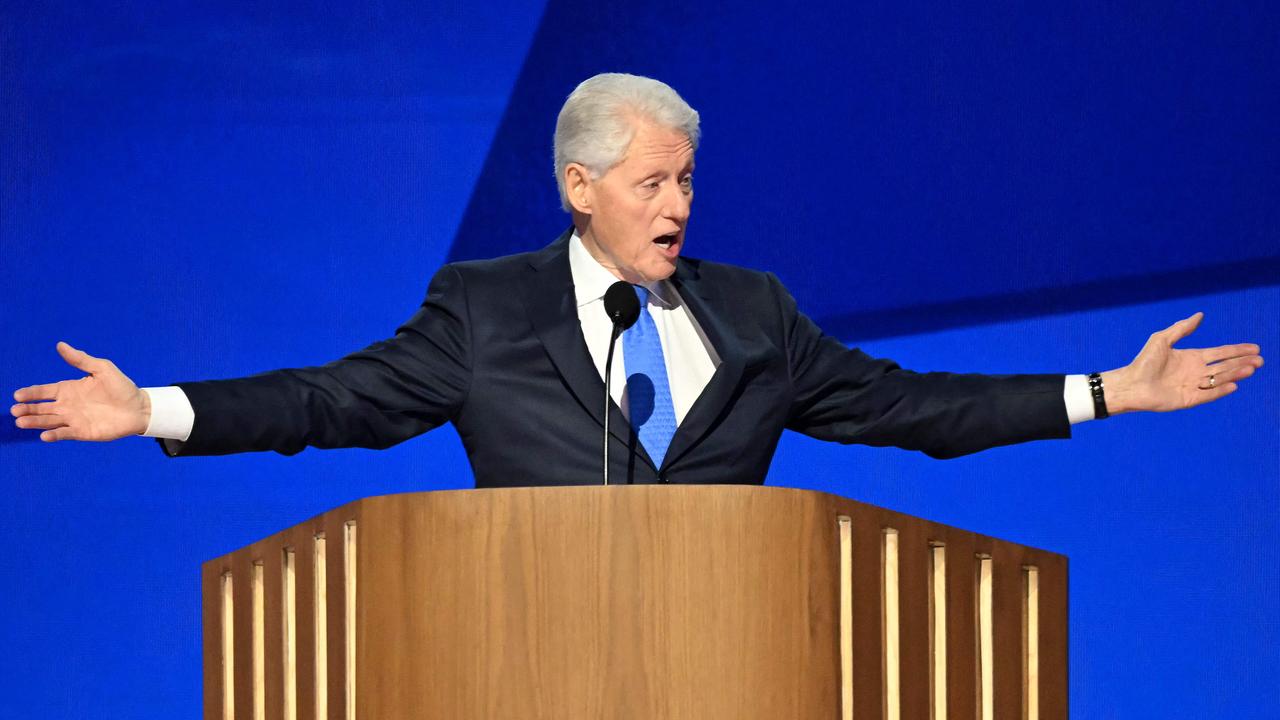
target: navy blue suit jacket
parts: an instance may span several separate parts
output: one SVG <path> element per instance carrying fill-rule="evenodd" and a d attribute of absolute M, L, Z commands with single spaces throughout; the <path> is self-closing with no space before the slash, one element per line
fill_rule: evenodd
<path fill-rule="evenodd" d="M 467 450 L 478 487 L 593 484 L 601 482 L 604 388 L 581 333 L 569 263 L 568 232 L 551 245 L 536 252 L 443 266 L 434 278 L 422 306 L 391 338 L 321 367 L 275 371 L 247 378 L 181 384 L 196 411 L 192 434 L 175 455 L 205 455 L 264 450 L 293 455 L 308 446 L 386 448 L 447 422 L 454 423 Z M 611 406 L 611 481 L 638 483 L 763 483 L 781 431 L 789 429 L 822 439 L 919 450 L 936 457 L 950 457 L 1026 440 L 1070 436 L 1059 375 L 992 376 L 910 372 L 829 338 L 803 314 L 774 275 L 723 264 L 682 258 L 672 280 L 723 362 L 678 428 L 661 467 L 655 467 L 616 406 Z"/>

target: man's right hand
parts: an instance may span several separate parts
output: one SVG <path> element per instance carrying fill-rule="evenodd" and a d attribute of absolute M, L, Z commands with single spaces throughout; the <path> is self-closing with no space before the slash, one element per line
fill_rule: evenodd
<path fill-rule="evenodd" d="M 143 433 L 150 422 L 151 408 L 149 395 L 141 390 L 109 360 L 94 357 L 63 342 L 58 342 L 57 349 L 64 361 L 89 375 L 79 379 L 26 387 L 16 391 L 13 398 L 19 402 L 10 409 L 18 428 L 42 430 L 40 439 L 49 443 L 60 440 L 107 441 Z"/>

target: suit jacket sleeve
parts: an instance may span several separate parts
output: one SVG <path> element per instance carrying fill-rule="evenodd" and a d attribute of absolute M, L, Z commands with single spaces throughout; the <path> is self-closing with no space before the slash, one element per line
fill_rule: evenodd
<path fill-rule="evenodd" d="M 210 455 L 267 450 L 293 455 L 308 446 L 320 448 L 356 447 L 385 448 L 422 433 L 448 421 L 464 403 L 471 379 L 471 343 L 466 293 L 460 273 L 450 265 L 438 271 L 419 310 L 389 339 L 320 367 L 279 370 L 240 379 L 179 383 L 195 410 L 195 421 L 188 441 L 167 451 L 174 455 Z"/>
<path fill-rule="evenodd" d="M 997 446 L 1037 439 L 1070 437 L 1070 426 L 1062 397 L 1064 375 L 991 375 L 911 372 L 888 360 L 873 358 L 824 334 L 810 319 L 796 309 L 796 303 L 777 280 L 771 277 L 779 301 L 794 396 L 786 427 L 820 439 L 917 450 L 937 458 L 950 458 Z"/>

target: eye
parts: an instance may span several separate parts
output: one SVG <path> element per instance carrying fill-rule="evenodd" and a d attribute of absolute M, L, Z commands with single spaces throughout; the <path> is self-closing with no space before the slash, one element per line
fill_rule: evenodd
<path fill-rule="evenodd" d="M 655 197 L 658 193 L 661 185 L 660 180 L 652 179 L 644 181 L 638 185 L 636 191 L 639 196 L 646 198 Z"/>
<path fill-rule="evenodd" d="M 686 189 L 691 189 L 693 185 L 693 175 L 686 175 L 681 178 L 680 182 L 682 187 Z"/>

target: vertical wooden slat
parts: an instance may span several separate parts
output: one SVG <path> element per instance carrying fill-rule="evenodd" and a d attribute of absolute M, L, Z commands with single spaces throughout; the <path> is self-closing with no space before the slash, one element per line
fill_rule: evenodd
<path fill-rule="evenodd" d="M 280 675 L 281 691 L 281 720 L 297 720 L 297 700 L 298 694 L 297 663 L 298 651 L 297 627 L 297 589 L 296 573 L 297 563 L 296 550 L 291 546 L 286 546 L 281 550 L 280 557 L 281 566 L 280 581 L 280 635 L 281 671 Z"/>
<path fill-rule="evenodd" d="M 930 688 L 930 720 L 947 720 L 947 641 L 948 635 L 947 616 L 946 545 L 939 541 L 930 544 L 929 618 Z"/>
<path fill-rule="evenodd" d="M 221 692 L 221 715 L 224 720 L 235 720 L 235 609 L 234 576 L 230 570 L 221 573 L 220 619 Z"/>
<path fill-rule="evenodd" d="M 253 561 L 251 548 L 242 548 L 233 555 L 231 565 L 234 584 L 234 675 L 235 717 L 244 720 L 250 720 L 254 717 L 253 699 L 254 675 L 253 652 Z"/>
<path fill-rule="evenodd" d="M 847 516 L 838 516 L 839 566 L 839 637 L 841 672 L 841 720 L 853 720 L 853 634 L 852 619 L 853 593 L 852 570 L 852 537 L 851 518 Z"/>
<path fill-rule="evenodd" d="M 993 617 L 993 561 L 989 554 L 983 553 L 976 556 L 976 575 L 977 645 L 978 713 L 980 720 L 993 720 L 995 716 L 995 701 L 994 697 L 995 679 L 995 661 Z"/>
<path fill-rule="evenodd" d="M 356 702 L 356 641 L 357 545 L 357 529 L 355 521 L 345 522 L 344 546 L 344 566 L 343 579 L 345 591 L 344 596 L 344 640 L 345 720 L 355 720 Z"/>
<path fill-rule="evenodd" d="M 314 717 L 318 720 L 327 720 L 329 716 L 329 674 L 328 670 L 329 658 L 328 641 L 329 637 L 328 616 L 328 570 L 326 537 L 322 532 L 313 538 L 313 590 L 312 594 L 313 608 L 312 622 L 314 643 L 313 666 L 313 676 L 315 684 L 315 691 L 313 697 Z"/>
<path fill-rule="evenodd" d="M 901 668 L 899 604 L 899 535 L 896 529 L 884 528 L 882 532 L 881 552 L 882 590 L 881 596 L 882 612 L 882 670 L 884 679 L 883 696 L 883 717 L 887 720 L 899 720 L 901 715 L 900 675 Z"/>
<path fill-rule="evenodd" d="M 995 716 L 999 718 L 1019 718 L 1023 710 L 1022 637 L 1023 579 L 1022 575 L 1023 555 L 1021 548 L 1005 541 L 993 541 L 993 617 Z"/>
<path fill-rule="evenodd" d="M 265 620 L 265 601 L 264 570 L 261 561 L 254 561 L 251 566 L 251 641 L 252 685 L 251 689 L 252 715 L 253 720 L 265 720 L 266 709 L 265 680 L 266 671 L 265 662 L 266 657 Z"/>
<path fill-rule="evenodd" d="M 1024 584 L 1023 611 L 1022 615 L 1023 655 L 1023 720 L 1039 720 L 1039 572 L 1037 566 L 1029 565 L 1023 568 Z"/>

